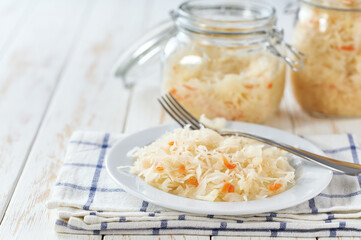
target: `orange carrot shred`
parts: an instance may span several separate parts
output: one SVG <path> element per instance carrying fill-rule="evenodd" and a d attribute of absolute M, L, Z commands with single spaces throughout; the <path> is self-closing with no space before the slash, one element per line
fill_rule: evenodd
<path fill-rule="evenodd" d="M 182 166 L 178 169 L 178 173 L 183 174 L 185 171 L 185 166 L 184 165 Z"/>
<path fill-rule="evenodd" d="M 341 48 L 339 49 L 347 51 L 351 51 L 355 50 L 355 47 L 352 45 L 348 45 L 350 46 L 341 46 Z"/>
<path fill-rule="evenodd" d="M 193 87 L 192 87 L 186 84 L 183 84 L 183 86 L 189 90 L 193 90 L 191 91 L 196 90 L 198 89 Z"/>
<path fill-rule="evenodd" d="M 192 185 L 193 185 L 197 187 L 199 185 L 198 181 L 196 177 L 190 177 L 187 181 L 186 179 L 186 183 Z"/>
<path fill-rule="evenodd" d="M 177 90 L 174 88 L 173 88 L 168 92 L 173 95 L 176 94 Z"/>
<path fill-rule="evenodd" d="M 227 182 L 226 182 L 223 187 L 222 189 L 222 193 L 224 193 L 224 194 L 228 192 L 230 192 L 228 193 L 234 192 L 234 187 L 231 183 Z"/>
<path fill-rule="evenodd" d="M 281 188 L 282 186 L 282 184 L 276 183 L 272 184 L 271 184 L 268 189 L 271 191 L 275 191 Z"/>
<path fill-rule="evenodd" d="M 233 185 L 231 183 L 228 189 L 228 192 L 231 193 L 233 193 L 235 190 Z"/>
<path fill-rule="evenodd" d="M 245 86 L 244 84 L 245 88 L 249 89 L 253 89 L 254 86 L 251 84 L 245 84 Z"/>
<path fill-rule="evenodd" d="M 273 87 L 273 83 L 269 83 L 267 86 L 268 90 L 269 89 Z"/>
<path fill-rule="evenodd" d="M 228 162 L 227 158 L 223 155 L 222 154 L 222 158 L 225 166 L 229 169 L 233 169 L 237 166 L 236 165 L 235 163 L 231 164 Z"/>
<path fill-rule="evenodd" d="M 230 183 L 226 182 L 228 183 L 225 183 L 222 189 L 222 193 L 227 193 L 230 185 Z"/>
<path fill-rule="evenodd" d="M 174 145 L 174 141 L 172 141 L 168 143 L 169 146 L 173 146 Z"/>
<path fill-rule="evenodd" d="M 160 167 L 156 167 L 157 170 L 159 171 L 163 171 L 164 169 L 165 168 L 158 166 Z"/>

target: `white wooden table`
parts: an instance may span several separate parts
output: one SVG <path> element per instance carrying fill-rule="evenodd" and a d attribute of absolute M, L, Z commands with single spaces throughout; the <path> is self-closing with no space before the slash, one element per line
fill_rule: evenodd
<path fill-rule="evenodd" d="M 54 217 L 52 212 L 47 210 L 45 205 L 64 157 L 67 141 L 74 130 L 93 130 L 115 132 L 132 132 L 162 123 L 170 120 L 162 111 L 156 100 L 159 93 L 159 82 L 144 79 L 131 89 L 125 89 L 120 81 L 115 80 L 111 75 L 111 68 L 116 59 L 129 45 L 154 24 L 167 17 L 169 9 L 175 8 L 181 1 L 155 0 L 0 0 L 0 239 L 158 239 L 158 237 L 142 236 L 90 236 L 58 235 L 53 231 Z M 361 135 L 361 119 L 336 120 L 332 119 L 315 119 L 302 112 L 292 97 L 288 88 L 277 116 L 265 124 L 297 134 L 322 134 L 351 132 Z M 286 29 L 288 39 L 292 25 L 292 16 L 280 15 L 280 25 Z M 160 239 L 210 239 L 210 237 L 184 236 L 161 236 Z M 274 0 L 280 13 L 284 4 L 291 0 Z M 220 236 L 211 238 L 219 240 Z"/>

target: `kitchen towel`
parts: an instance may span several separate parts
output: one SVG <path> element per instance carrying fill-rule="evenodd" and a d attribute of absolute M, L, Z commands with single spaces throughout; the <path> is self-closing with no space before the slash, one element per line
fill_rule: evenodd
<path fill-rule="evenodd" d="M 108 174 L 105 168 L 105 158 L 110 149 L 123 135 L 98 132 L 77 132 L 72 135 L 65 158 L 64 163 L 60 170 L 56 183 L 52 190 L 51 197 L 48 203 L 48 208 L 57 210 L 57 218 L 55 225 L 55 231 L 62 233 L 85 234 L 140 234 L 145 235 L 178 234 L 223 236 L 316 237 L 361 236 L 361 176 L 348 176 L 335 172 L 329 186 L 316 197 L 294 207 L 274 212 L 244 216 L 223 216 L 190 214 L 162 208 L 132 196 L 120 188 Z M 361 150 L 354 136 L 349 134 L 341 135 L 322 135 L 305 137 L 330 156 L 345 161 L 359 163 L 361 156 Z"/>

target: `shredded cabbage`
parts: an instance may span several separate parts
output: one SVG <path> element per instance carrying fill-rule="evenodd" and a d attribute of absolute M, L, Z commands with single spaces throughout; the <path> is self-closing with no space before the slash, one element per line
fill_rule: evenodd
<path fill-rule="evenodd" d="M 164 90 L 172 92 L 175 97 L 194 115 L 199 118 L 202 113 L 213 119 L 218 117 L 233 120 L 259 123 L 264 122 L 271 117 L 278 107 L 283 94 L 285 78 L 285 65 L 280 58 L 276 57 L 267 50 L 262 48 L 252 52 L 248 51 L 240 47 L 226 47 L 202 45 L 198 43 L 194 43 L 186 46 L 181 46 L 170 55 L 164 65 Z"/>
<path fill-rule="evenodd" d="M 204 114 L 202 114 L 199 119 L 200 123 L 204 124 L 206 127 L 218 130 L 224 129 L 226 126 L 226 119 L 222 118 L 218 118 L 212 119 L 207 118 Z"/>
<path fill-rule="evenodd" d="M 300 10 L 298 23 L 295 28 L 294 37 L 294 45 L 301 51 L 306 53 L 307 57 L 304 69 L 298 72 L 291 72 L 294 92 L 298 101 L 305 110 L 328 115 L 341 116 L 361 116 L 361 110 L 361 10 L 357 11 L 337 11 L 320 8 L 309 5 L 303 5 Z M 346 0 L 328 1 L 319 1 L 319 4 L 330 7 L 357 9 L 361 7 L 361 1 Z"/>
<path fill-rule="evenodd" d="M 210 201 L 244 201 L 265 198 L 281 193 L 290 188 L 295 182 L 295 171 L 289 163 L 288 156 L 284 151 L 274 147 L 268 147 L 260 142 L 237 136 L 228 136 L 224 137 L 212 130 L 203 128 L 199 130 L 192 130 L 185 128 L 176 130 L 167 133 L 151 144 L 141 148 L 137 148 L 133 151 L 134 165 L 130 170 L 138 175 L 147 183 L 166 192 L 189 198 Z"/>

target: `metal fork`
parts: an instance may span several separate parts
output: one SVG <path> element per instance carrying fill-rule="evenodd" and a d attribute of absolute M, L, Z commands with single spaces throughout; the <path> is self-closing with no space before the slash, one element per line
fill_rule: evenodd
<path fill-rule="evenodd" d="M 248 133 L 237 131 L 223 131 L 211 128 L 205 125 L 200 122 L 193 116 L 172 96 L 173 95 L 169 93 L 161 96 L 158 100 L 164 109 L 177 123 L 183 127 L 189 125 L 191 129 L 196 130 L 202 128 L 202 127 L 211 129 L 217 132 L 221 135 L 225 136 L 229 136 L 233 135 L 245 137 L 257 140 L 264 143 L 280 148 L 293 154 L 300 157 L 335 171 L 343 173 L 349 175 L 357 175 L 361 174 L 361 165 L 353 163 L 350 163 L 330 158 L 319 155 L 291 146 L 287 144 L 277 142 L 273 140 L 258 136 Z"/>

